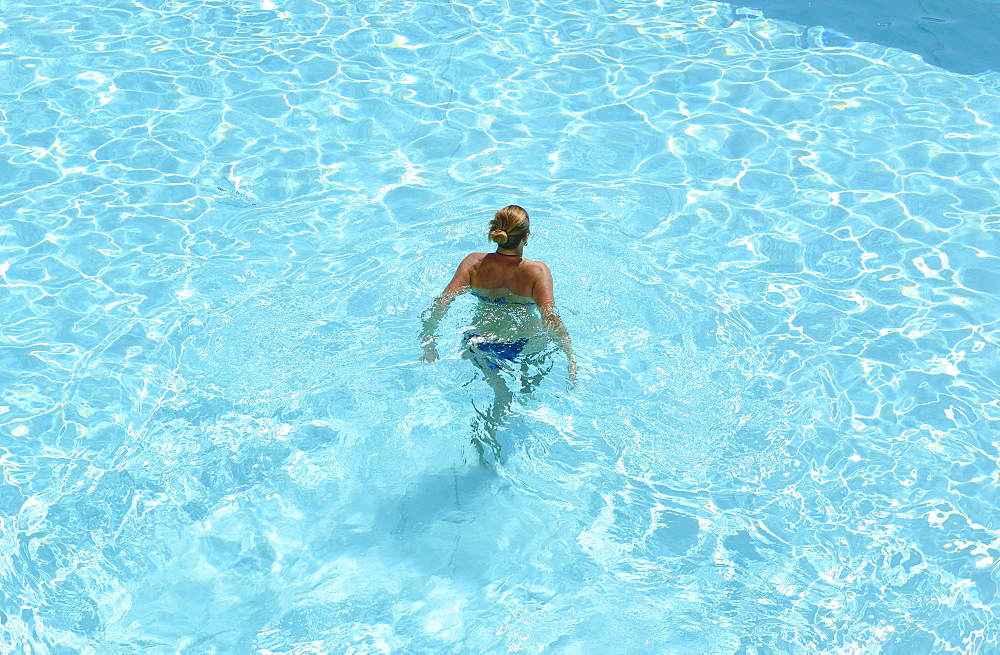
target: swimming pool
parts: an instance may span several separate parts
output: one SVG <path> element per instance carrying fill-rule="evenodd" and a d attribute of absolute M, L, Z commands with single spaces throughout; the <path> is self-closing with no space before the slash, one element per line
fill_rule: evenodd
<path fill-rule="evenodd" d="M 1000 56 L 993 45 L 994 36 L 1000 29 L 1000 12 L 997 0 L 870 0 L 861 3 L 848 0 L 828 0 L 824 2 L 800 2 L 796 0 L 754 0 L 750 2 L 733 2 L 734 6 L 749 5 L 769 18 L 789 21 L 805 26 L 821 26 L 840 32 L 835 38 L 869 42 L 902 49 L 919 54 L 927 63 L 959 73 L 972 74 L 1000 70 Z"/>
<path fill-rule="evenodd" d="M 557 652 L 562 653 L 991 652 L 997 649 L 998 312 L 998 77 L 965 77 L 930 67 L 912 54 L 863 43 L 837 43 L 823 34 L 703 2 L 170 2 L 17 3 L 1 18 L 0 74 L 3 357 L 0 409 L 0 651 L 57 652 Z M 485 225 L 492 211 L 513 201 L 532 212 L 531 253 L 552 265 L 558 302 L 581 363 L 580 385 L 568 392 L 559 365 L 498 431 L 504 461 L 482 468 L 470 440 L 470 423 L 489 390 L 459 353 L 473 298 L 457 300 L 443 328 L 438 365 L 419 364 L 419 318 L 466 251 L 486 248 Z"/>

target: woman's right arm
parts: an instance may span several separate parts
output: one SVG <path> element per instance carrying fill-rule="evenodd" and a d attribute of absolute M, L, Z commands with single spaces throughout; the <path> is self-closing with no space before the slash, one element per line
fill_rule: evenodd
<path fill-rule="evenodd" d="M 424 351 L 419 361 L 434 363 L 439 357 L 436 349 L 437 329 L 439 324 L 446 314 L 449 307 L 454 298 L 469 290 L 471 283 L 471 272 L 482 256 L 480 253 L 472 253 L 463 260 L 458 267 L 452 279 L 441 294 L 423 314 L 423 324 L 420 336 L 421 345 Z"/>

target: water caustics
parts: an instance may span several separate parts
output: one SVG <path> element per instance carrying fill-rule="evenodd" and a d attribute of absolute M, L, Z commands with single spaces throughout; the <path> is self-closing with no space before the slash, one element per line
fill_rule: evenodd
<path fill-rule="evenodd" d="M 0 467 L 0 652 L 557 652 L 561 653 L 990 652 L 997 650 L 998 481 L 1000 225 L 1000 77 L 949 74 L 905 53 L 703 2 L 157 2 L 47 3 L 17 1 L 0 16 Z M 469 431 L 490 390 L 460 351 L 473 298 L 459 299 L 443 325 L 438 364 L 417 363 L 419 318 L 465 252 L 484 248 L 489 213 L 512 201 L 532 212 L 531 254 L 552 265 L 558 302 L 581 362 L 580 385 L 567 392 L 558 366 L 531 394 L 518 394 L 496 436 L 502 460 L 481 467 Z"/>

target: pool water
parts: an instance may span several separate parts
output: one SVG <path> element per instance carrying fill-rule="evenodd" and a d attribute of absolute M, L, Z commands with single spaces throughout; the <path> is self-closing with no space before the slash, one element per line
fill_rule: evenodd
<path fill-rule="evenodd" d="M 789 21 L 805 26 L 820 26 L 839 33 L 836 38 L 876 43 L 917 53 L 930 64 L 963 74 L 976 74 L 988 71 L 1000 71 L 1000 52 L 994 47 L 996 34 L 1000 29 L 1000 0 L 867 0 L 860 2 L 849 0 L 827 0 L 823 2 L 791 0 L 734 0 L 733 5 L 749 5 L 769 18 Z"/>
<path fill-rule="evenodd" d="M 154 2 L 53 3 L 14 1 L 0 18 L 0 340 L 0 651 L 24 653 L 493 653 L 997 652 L 1000 519 L 997 500 L 1000 411 L 1000 191 L 1000 77 L 950 74 L 906 53 L 700 1 L 448 2 Z M 418 363 L 420 317 L 468 251 L 487 249 L 485 226 L 493 211 L 514 201 L 532 212 L 530 256 L 548 261 L 581 368 L 579 385 L 567 390 L 563 358 L 531 394 L 519 394 L 496 434 L 502 456 L 483 467 L 472 442 L 475 417 L 493 391 L 460 348 L 476 299 L 460 297 L 442 325 L 437 365 Z"/>

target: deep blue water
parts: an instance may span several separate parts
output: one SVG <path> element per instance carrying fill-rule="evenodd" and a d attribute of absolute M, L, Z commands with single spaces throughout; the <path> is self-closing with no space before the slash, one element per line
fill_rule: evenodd
<path fill-rule="evenodd" d="M 1000 32 L 1000 4 L 993 0 L 749 0 L 731 3 L 759 9 L 766 17 L 790 21 L 806 26 L 822 26 L 839 32 L 853 40 L 869 42 L 902 49 L 919 55 L 930 64 L 958 73 L 971 74 L 1000 70 L 1000 50 L 997 46 Z"/>

